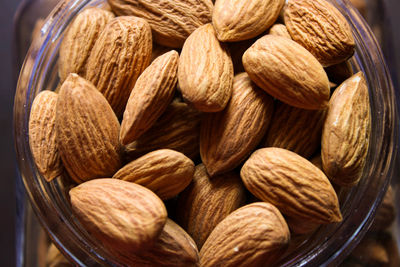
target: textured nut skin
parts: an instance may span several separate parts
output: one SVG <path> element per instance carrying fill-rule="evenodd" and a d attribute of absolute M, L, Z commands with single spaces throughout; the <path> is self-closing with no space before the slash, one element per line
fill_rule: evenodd
<path fill-rule="evenodd" d="M 293 107 L 283 103 L 279 102 L 276 107 L 265 141 L 265 147 L 278 147 L 290 150 L 306 158 L 310 157 L 319 149 L 321 142 L 321 136 L 326 114 L 326 110 L 306 110 Z"/>
<path fill-rule="evenodd" d="M 32 105 L 29 121 L 29 143 L 35 163 L 40 174 L 48 181 L 50 181 L 58 176 L 63 172 L 63 168 L 60 156 L 58 150 L 55 124 L 56 118 L 56 108 L 58 96 L 55 92 L 45 90 L 39 93 L 35 98 Z"/>
<path fill-rule="evenodd" d="M 276 24 L 275 24 L 269 29 L 268 34 L 273 35 L 284 37 L 291 39 L 291 37 L 285 25 L 283 24 L 278 23 Z"/>
<path fill-rule="evenodd" d="M 179 85 L 184 99 L 193 105 L 197 110 L 205 112 L 215 112 L 223 110 L 227 104 L 231 95 L 233 79 L 233 65 L 226 45 L 219 42 L 215 35 L 214 28 L 210 23 L 197 29 L 187 38 L 182 49 L 179 61 L 178 74 Z"/>
<path fill-rule="evenodd" d="M 292 106 L 305 109 L 324 109 L 328 104 L 330 93 L 328 78 L 323 68 L 316 58 L 310 54 L 307 50 L 295 42 L 285 37 L 270 35 L 266 35 L 255 42 L 243 55 L 243 64 L 246 71 L 254 82 L 261 88 L 274 97 Z"/>
<path fill-rule="evenodd" d="M 183 154 L 169 149 L 161 149 L 149 153 L 129 163 L 119 170 L 113 177 L 122 180 L 136 183 L 146 187 L 151 190 L 164 200 L 174 197 L 188 186 L 192 180 L 195 168 L 193 162 Z"/>
<path fill-rule="evenodd" d="M 227 216 L 232 212 L 237 209 L 245 203 L 246 195 L 245 188 L 238 174 L 231 172 L 211 178 L 209 176 L 204 165 L 202 164 L 196 166 L 192 183 L 179 195 L 177 206 L 177 216 L 179 224 L 190 234 L 196 243 L 198 248 L 200 249 L 213 229 Z"/>
<path fill-rule="evenodd" d="M 340 222 L 342 219 L 337 196 L 332 186 L 324 173 L 310 162 L 302 157 L 291 151 L 279 148 L 264 148 L 255 151 L 245 163 L 241 170 L 241 177 L 247 189 L 259 199 L 274 204 L 284 214 L 296 219 L 302 219 L 306 222 L 312 222 L 324 224 L 335 222 Z"/>
<path fill-rule="evenodd" d="M 210 0 L 182 0 L 178 1 L 172 0 L 160 0 L 156 1 L 150 0 L 143 0 L 139 1 L 133 0 L 107 0 L 115 13 L 119 16 L 124 15 L 140 17 L 148 21 L 152 29 L 155 41 L 160 44 L 169 47 L 180 48 L 188 36 L 197 28 L 211 21 L 213 5 Z"/>
<path fill-rule="evenodd" d="M 106 25 L 114 17 L 114 13 L 95 7 L 84 10 L 82 13 L 79 13 L 69 27 L 67 32 L 60 46 L 58 66 L 60 81 L 62 82 L 65 80 L 69 73 L 76 73 L 81 76 L 85 75 L 87 61 L 95 42 Z"/>
<path fill-rule="evenodd" d="M 87 80 L 91 81 L 109 102 L 118 117 L 122 115 L 131 92 L 139 76 L 150 63 L 152 51 L 152 39 L 150 26 L 144 19 L 133 17 L 122 16 L 112 19 L 106 26 L 95 43 L 88 60 L 86 74 L 85 76 Z"/>
<path fill-rule="evenodd" d="M 200 263 L 202 267 L 212 267 L 256 266 L 260 266 L 268 264 L 272 264 L 275 259 L 280 256 L 282 249 L 287 246 L 290 236 L 288 227 L 284 219 L 278 209 L 269 203 L 257 202 L 245 206 L 235 211 L 229 215 L 221 222 L 217 226 L 210 235 L 200 251 Z"/>
<path fill-rule="evenodd" d="M 184 103 L 174 102 L 169 105 L 164 113 L 148 131 L 139 139 L 125 147 L 125 156 L 129 161 L 154 150 L 159 149 L 166 148 L 178 151 L 193 159 L 197 158 L 199 154 L 200 121 L 201 117 L 198 111 L 189 107 Z"/>
<path fill-rule="evenodd" d="M 293 40 L 294 40 L 303 46 L 315 56 L 321 63 L 324 67 L 340 63 L 352 56 L 355 48 L 355 44 L 350 27 L 345 18 L 332 4 L 325 0 L 289 0 L 284 11 L 284 18 L 286 26 Z"/>
<path fill-rule="evenodd" d="M 62 161 L 66 169 L 73 180 L 78 183 L 91 179 L 103 177 L 110 177 L 121 167 L 119 137 L 120 125 L 112 109 L 102 94 L 89 82 L 75 74 L 70 74 L 61 87 L 56 108 L 56 126 L 57 144 Z"/>
<path fill-rule="evenodd" d="M 232 96 L 226 108 L 220 112 L 207 114 L 201 124 L 200 143 L 200 155 L 208 173 L 212 176 L 229 171 L 237 167 L 251 152 L 258 144 L 266 132 L 272 117 L 274 103 L 272 98 L 256 86 L 250 79 L 245 72 L 235 76 Z"/>
<path fill-rule="evenodd" d="M 160 234 L 166 222 L 167 216 L 167 211 L 162 201 L 152 192 L 144 187 L 137 184 L 116 179 L 104 178 L 102 179 L 95 179 L 81 184 L 71 189 L 69 193 L 73 212 L 91 236 L 95 237 L 106 249 L 111 250 L 117 247 L 119 251 L 127 251 L 131 252 L 144 250 L 152 246 Z"/>
<path fill-rule="evenodd" d="M 293 236 L 294 235 L 305 235 L 313 233 L 320 225 L 319 223 L 307 222 L 305 222 L 302 218 L 300 219 L 296 219 L 286 216 L 285 217 L 286 221 L 290 230 Z"/>
<path fill-rule="evenodd" d="M 212 17 L 212 22 L 217 34 L 218 39 L 223 42 L 234 42 L 253 38 L 267 30 L 277 19 L 285 2 L 284 0 L 249 0 L 245 1 L 239 0 L 217 0 L 215 4 Z"/>
<path fill-rule="evenodd" d="M 368 150 L 371 124 L 368 87 L 362 71 L 347 80 L 338 87 L 333 94 L 330 101 L 329 108 L 325 123 L 323 128 L 321 153 L 323 165 L 323 169 L 327 176 L 336 184 L 343 186 L 351 186 L 357 184 L 361 176 L 365 163 Z"/>
<path fill-rule="evenodd" d="M 133 253 L 123 255 L 119 254 L 118 259 L 129 266 L 142 267 L 156 266 L 159 267 L 199 267 L 199 261 L 198 250 L 192 238 L 178 225 L 170 219 L 167 219 L 166 223 L 159 237 L 152 247 L 147 250 L 141 251 L 136 254 L 131 254 Z"/>
<path fill-rule="evenodd" d="M 177 76 L 178 60 L 179 56 L 177 52 L 173 50 L 155 59 L 149 67 L 147 67 L 137 80 L 128 100 L 124 113 L 121 125 L 120 140 L 123 145 L 129 144 L 134 141 L 149 129 L 163 113 L 173 98 L 177 82 Z"/>

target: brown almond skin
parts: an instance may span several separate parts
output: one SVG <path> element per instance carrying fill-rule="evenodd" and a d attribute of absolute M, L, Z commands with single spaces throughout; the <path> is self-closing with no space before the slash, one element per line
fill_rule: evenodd
<path fill-rule="evenodd" d="M 223 110 L 227 104 L 231 96 L 233 79 L 233 66 L 229 51 L 226 45 L 219 42 L 215 35 L 215 30 L 211 24 L 207 24 L 194 31 L 187 39 L 182 49 L 179 61 L 178 74 L 179 85 L 184 99 L 200 111 L 207 112 L 217 112 Z"/>
<path fill-rule="evenodd" d="M 291 39 L 291 37 L 285 25 L 283 24 L 278 23 L 276 24 L 275 24 L 269 29 L 268 34 L 273 35 L 284 37 Z"/>
<path fill-rule="evenodd" d="M 313 233 L 320 225 L 321 224 L 311 222 L 307 222 L 305 221 L 301 218 L 296 218 L 296 219 L 286 216 L 285 218 L 292 235 L 305 235 Z"/>
<path fill-rule="evenodd" d="M 235 76 L 232 96 L 227 106 L 222 112 L 207 114 L 201 124 L 200 143 L 200 153 L 202 161 L 206 167 L 208 173 L 212 176 L 226 172 L 234 169 L 244 160 L 259 143 L 266 132 L 269 124 L 271 120 L 274 107 L 273 99 L 254 84 L 245 72 Z"/>
<path fill-rule="evenodd" d="M 131 252 L 144 250 L 152 246 L 160 234 L 167 220 L 167 211 L 162 201 L 151 191 L 140 185 L 116 179 L 103 178 L 105 179 L 95 179 L 81 184 L 71 189 L 69 193 L 73 212 L 78 218 L 90 235 L 97 239 L 107 249 L 112 251 L 116 246 L 120 252 L 128 251 Z"/>
<path fill-rule="evenodd" d="M 87 61 L 95 42 L 106 25 L 114 17 L 113 13 L 100 8 L 92 7 L 94 8 L 85 9 L 83 12 L 79 13 L 69 27 L 61 44 L 59 54 L 59 63 L 58 68 L 59 72 L 60 82 L 65 80 L 69 73 L 76 73 L 83 77 L 85 74 Z"/>
<path fill-rule="evenodd" d="M 157 1 L 147 0 L 138 1 L 134 0 L 107 0 L 115 14 L 119 16 L 123 15 L 140 17 L 148 21 L 152 29 L 155 41 L 162 45 L 175 48 L 180 48 L 188 36 L 199 27 L 212 21 L 211 20 L 213 5 L 210 0 L 182 0 L 178 1 L 172 0 L 161 0 Z"/>
<path fill-rule="evenodd" d="M 351 65 L 349 61 L 348 60 L 338 64 L 330 66 L 326 68 L 325 69 L 326 72 L 330 81 L 339 85 L 344 81 L 349 78 L 354 74 Z"/>
<path fill-rule="evenodd" d="M 306 110 L 293 107 L 283 103 L 279 102 L 276 106 L 274 114 L 272 118 L 268 132 L 266 136 L 265 147 L 278 147 L 290 150 L 306 158 L 310 157 L 320 148 L 321 140 L 322 128 L 324 124 L 326 115 L 326 110 Z"/>
<path fill-rule="evenodd" d="M 191 108 L 185 103 L 174 102 L 169 105 L 164 113 L 146 133 L 137 140 L 125 147 L 125 158 L 129 161 L 157 149 L 168 148 L 182 153 L 193 160 L 197 158 L 199 154 L 199 147 L 200 125 L 201 114 L 196 110 Z"/>
<path fill-rule="evenodd" d="M 245 206 L 235 211 L 229 215 L 221 222 L 217 226 L 210 235 L 200 251 L 200 263 L 202 267 L 217 267 L 256 266 L 263 266 L 267 264 L 272 264 L 281 254 L 282 249 L 288 245 L 290 237 L 289 229 L 284 219 L 278 209 L 269 203 L 257 202 Z"/>
<path fill-rule="evenodd" d="M 57 145 L 64 165 L 69 175 L 75 182 L 80 183 L 90 179 L 105 177 L 110 177 L 121 167 L 119 135 L 120 124 L 111 107 L 103 96 L 91 83 L 75 74 L 70 74 L 61 87 L 56 108 L 56 125 Z"/>
<path fill-rule="evenodd" d="M 134 141 L 149 129 L 163 113 L 173 98 L 177 82 L 177 73 L 179 54 L 173 50 L 159 57 L 148 67 L 144 71 L 139 77 L 129 97 L 124 113 L 121 125 L 120 140 L 124 146 Z"/>
<path fill-rule="evenodd" d="M 284 15 L 285 24 L 293 40 L 299 43 L 314 55 L 324 67 L 330 66 L 344 61 L 353 55 L 355 48 L 355 44 L 350 27 L 345 17 L 329 2 L 324 0 L 289 0 L 285 8 Z"/>
<path fill-rule="evenodd" d="M 195 167 L 193 161 L 188 158 L 182 153 L 168 149 L 161 149 L 149 153 L 129 163 L 119 170 L 113 177 L 114 178 L 139 184 L 146 187 L 154 192 L 163 200 L 169 199 L 177 195 L 189 185 L 193 178 Z"/>
<path fill-rule="evenodd" d="M 223 42 L 233 42 L 245 40 L 253 38 L 267 30 L 277 19 L 285 2 L 284 0 L 249 0 L 245 1 L 239 0 L 217 0 L 213 10 L 212 22 L 217 34 L 218 39 Z"/>
<path fill-rule="evenodd" d="M 144 267 L 154 266 L 161 267 L 199 267 L 199 261 L 198 250 L 195 243 L 188 233 L 187 233 L 178 225 L 170 219 L 167 219 L 166 223 L 159 237 L 153 246 L 146 250 L 140 251 L 140 253 L 134 254 L 118 255 L 118 259 L 129 265 L 127 266 Z"/>
<path fill-rule="evenodd" d="M 208 175 L 204 164 L 196 165 L 196 167 L 192 183 L 179 195 L 177 206 L 177 217 L 180 224 L 192 237 L 196 243 L 198 248 L 200 249 L 213 229 L 227 216 L 232 212 L 240 207 L 245 203 L 246 197 L 245 187 L 242 183 L 239 175 L 234 172 L 230 172 L 212 178 Z"/>
<path fill-rule="evenodd" d="M 312 222 L 324 224 L 335 222 L 340 222 L 342 219 L 337 196 L 332 186 L 324 173 L 310 162 L 304 158 L 291 151 L 280 148 L 271 148 L 273 147 L 256 150 L 245 163 L 241 170 L 241 177 L 247 189 L 258 198 L 263 201 L 273 203 L 284 214 L 293 218 L 303 218 L 305 222 Z"/>
<path fill-rule="evenodd" d="M 300 108 L 313 110 L 314 109 L 323 109 L 327 107 L 330 94 L 330 91 L 328 78 L 322 66 L 315 57 L 300 45 L 290 39 L 284 37 L 272 35 L 266 35 L 255 42 L 243 55 L 243 64 L 246 71 L 254 82 L 261 88 L 274 97 L 289 105 Z"/>
<path fill-rule="evenodd" d="M 32 105 L 29 121 L 29 143 L 35 163 L 39 172 L 48 182 L 60 175 L 63 171 L 63 167 L 59 153 L 57 143 L 57 138 L 55 125 L 56 121 L 56 108 L 58 96 L 57 94 L 51 91 L 46 90 L 39 93 L 35 98 Z"/>
<path fill-rule="evenodd" d="M 133 17 L 122 16 L 112 19 L 106 26 L 95 43 L 88 60 L 85 78 L 94 84 L 101 93 L 103 93 L 118 117 L 122 116 L 124 110 L 130 94 L 139 76 L 150 63 L 152 51 L 152 42 L 151 29 L 149 25 L 144 19 Z"/>
<path fill-rule="evenodd" d="M 364 167 L 368 150 L 371 124 L 368 87 L 362 71 L 347 80 L 338 87 L 333 94 L 330 101 L 327 117 L 323 128 L 321 156 L 322 156 L 323 170 L 334 183 L 341 186 L 352 186 L 358 183 Z"/>

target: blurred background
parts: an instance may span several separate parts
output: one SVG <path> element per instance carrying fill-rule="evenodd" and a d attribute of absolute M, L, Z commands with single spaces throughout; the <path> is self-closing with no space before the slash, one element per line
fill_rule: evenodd
<path fill-rule="evenodd" d="M 1 72 L 0 77 L 0 129 L 1 133 L 0 166 L 0 212 L 0 266 L 6 267 L 11 266 L 17 266 L 15 250 L 17 244 L 15 218 L 17 211 L 16 192 L 17 171 L 12 133 L 12 117 L 13 101 L 18 72 L 20 68 L 30 40 L 31 33 L 35 26 L 36 19 L 40 17 L 44 18 L 52 8 L 59 0 L 29 0 L 25 1 L 19 0 L 0 0 L 0 68 Z M 392 75 L 395 88 L 399 88 L 398 80 L 400 76 L 400 34 L 400 0 L 352 0 L 358 7 L 371 26 L 380 43 Z M 38 17 L 31 16 L 33 7 Z M 399 100 L 399 90 L 395 90 L 397 95 Z"/>

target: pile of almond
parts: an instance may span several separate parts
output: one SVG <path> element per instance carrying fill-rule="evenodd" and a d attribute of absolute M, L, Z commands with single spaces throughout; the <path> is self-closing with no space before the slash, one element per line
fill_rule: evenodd
<path fill-rule="evenodd" d="M 362 175 L 368 150 L 370 130 L 370 107 L 367 83 L 362 72 L 353 75 L 348 59 L 354 54 L 355 45 L 350 26 L 340 12 L 327 0 L 268 0 L 164 0 L 109 0 L 105 6 L 87 8 L 77 15 L 64 35 L 59 52 L 59 69 L 60 87 L 55 91 L 42 91 L 36 96 L 31 109 L 29 127 L 30 147 L 39 172 L 47 181 L 60 177 L 67 177 L 73 186 L 69 193 L 73 214 L 87 231 L 108 253 L 119 266 L 257 266 L 276 265 L 290 244 L 291 236 L 310 234 L 321 225 L 341 222 L 342 218 L 336 190 L 357 184 Z"/>

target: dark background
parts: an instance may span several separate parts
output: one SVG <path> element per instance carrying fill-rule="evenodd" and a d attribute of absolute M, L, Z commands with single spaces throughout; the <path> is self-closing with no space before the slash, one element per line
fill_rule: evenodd
<path fill-rule="evenodd" d="M 16 168 L 14 146 L 12 136 L 12 111 L 16 80 L 16 73 L 15 68 L 16 64 L 15 49 L 13 45 L 13 18 L 18 6 L 23 0 L 0 0 L 0 266 L 4 267 L 15 266 L 15 225 L 16 203 L 15 190 Z M 400 0 L 378 0 L 379 4 L 376 12 L 381 14 L 381 23 L 385 24 L 382 34 L 385 40 L 383 47 L 387 61 L 392 71 L 392 75 L 399 77 L 400 69 L 395 65 L 400 66 L 400 27 Z M 397 88 L 397 78 L 394 81 Z"/>

